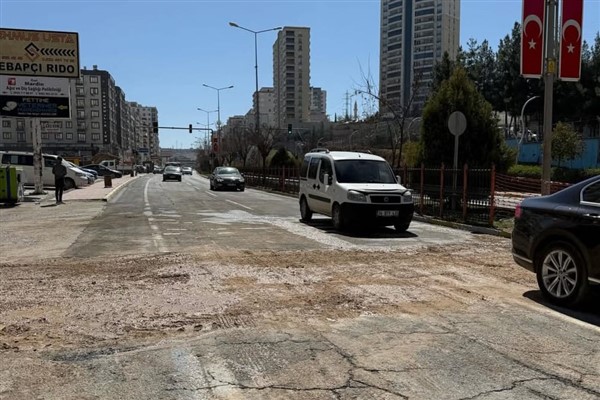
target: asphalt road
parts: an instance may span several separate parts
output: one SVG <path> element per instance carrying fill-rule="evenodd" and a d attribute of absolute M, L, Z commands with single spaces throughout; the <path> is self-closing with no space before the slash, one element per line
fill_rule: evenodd
<path fill-rule="evenodd" d="M 105 255 L 196 251 L 199 246 L 208 246 L 215 249 L 260 250 L 303 250 L 336 248 L 349 249 L 395 249 L 418 245 L 455 243 L 468 240 L 471 236 L 468 232 L 442 228 L 433 225 L 414 222 L 407 233 L 398 234 L 392 227 L 339 234 L 333 229 L 330 218 L 316 216 L 308 225 L 300 221 L 298 202 L 296 198 L 249 189 L 243 192 L 235 191 L 210 191 L 207 179 L 195 174 L 194 176 L 184 176 L 183 181 L 162 181 L 161 175 L 145 175 L 131 182 L 128 186 L 112 199 L 103 214 L 92 222 L 65 255 L 71 257 L 95 257 Z"/>
<path fill-rule="evenodd" d="M 0 294 L 0 399 L 522 399 L 600 399 L 600 313 L 597 292 L 582 308 L 571 310 L 553 307 L 541 300 L 534 277 L 511 261 L 509 240 L 416 222 L 402 235 L 390 228 L 344 234 L 335 232 L 325 217 L 308 224 L 300 223 L 297 199 L 248 189 L 244 192 L 210 192 L 206 178 L 185 176 L 183 182 L 162 182 L 160 175 L 145 175 L 132 181 L 108 202 L 73 202 L 63 206 L 28 203 L 13 209 L 0 209 Z"/>

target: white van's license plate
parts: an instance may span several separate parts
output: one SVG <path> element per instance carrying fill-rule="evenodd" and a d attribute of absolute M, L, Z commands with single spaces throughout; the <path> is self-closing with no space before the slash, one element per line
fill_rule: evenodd
<path fill-rule="evenodd" d="M 398 217 L 399 215 L 399 210 L 377 210 L 377 217 Z"/>

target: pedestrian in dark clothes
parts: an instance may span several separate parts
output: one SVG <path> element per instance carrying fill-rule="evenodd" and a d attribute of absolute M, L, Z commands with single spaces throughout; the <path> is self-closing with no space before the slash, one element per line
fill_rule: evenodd
<path fill-rule="evenodd" d="M 57 157 L 56 162 L 52 169 L 52 173 L 54 174 L 55 180 L 55 192 L 56 204 L 63 204 L 62 199 L 64 189 L 65 181 L 65 177 L 67 173 L 67 168 L 63 165 L 62 161 L 63 161 L 62 157 Z"/>

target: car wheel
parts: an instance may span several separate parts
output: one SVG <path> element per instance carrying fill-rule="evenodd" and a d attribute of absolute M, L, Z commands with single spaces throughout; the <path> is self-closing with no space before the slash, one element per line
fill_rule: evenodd
<path fill-rule="evenodd" d="M 409 227 L 410 223 L 411 222 L 399 222 L 394 224 L 394 227 L 397 232 L 406 232 Z"/>
<path fill-rule="evenodd" d="M 332 214 L 332 220 L 334 228 L 339 231 L 343 231 L 346 227 L 346 225 L 345 216 L 344 216 L 340 205 L 336 203 L 333 207 Z"/>
<path fill-rule="evenodd" d="M 69 190 L 75 188 L 75 182 L 70 178 L 65 178 L 64 181 L 64 190 Z"/>
<path fill-rule="evenodd" d="M 311 220 L 313 215 L 313 213 L 310 209 L 308 205 L 305 197 L 302 197 L 300 201 L 300 206 L 301 220 L 307 222 Z"/>
<path fill-rule="evenodd" d="M 243 192 L 245 191 L 245 187 L 241 186 L 243 187 L 240 187 L 240 191 Z"/>
<path fill-rule="evenodd" d="M 541 251 L 536 259 L 536 272 L 538 284 L 544 297 L 551 302 L 558 305 L 573 305 L 581 301 L 586 294 L 589 288 L 587 277 L 587 271 L 580 253 L 571 244 L 564 242 L 555 242 L 548 245 Z"/>

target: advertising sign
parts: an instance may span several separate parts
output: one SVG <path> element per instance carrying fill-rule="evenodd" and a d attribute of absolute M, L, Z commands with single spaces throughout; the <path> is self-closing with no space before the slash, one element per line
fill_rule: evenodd
<path fill-rule="evenodd" d="M 58 133 L 62 132 L 62 122 L 60 121 L 41 121 L 40 124 L 42 132 L 43 133 Z"/>
<path fill-rule="evenodd" d="M 39 76 L 74 78 L 80 77 L 78 33 L 70 32 L 46 31 L 11 29 L 0 28 L 0 71 L 0 75 Z"/>
<path fill-rule="evenodd" d="M 0 75 L 0 115 L 10 117 L 33 117 L 62 119 L 63 118 L 70 119 L 70 89 L 69 80 L 64 78 L 32 77 Z"/>

